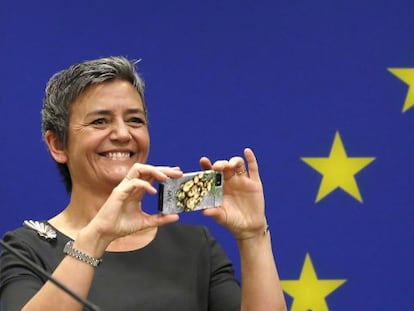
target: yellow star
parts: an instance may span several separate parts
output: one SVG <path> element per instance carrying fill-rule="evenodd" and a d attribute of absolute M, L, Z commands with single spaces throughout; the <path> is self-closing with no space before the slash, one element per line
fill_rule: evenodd
<path fill-rule="evenodd" d="M 287 294 L 293 298 L 293 300 L 290 311 L 305 311 L 309 310 L 316 311 L 329 311 L 325 298 L 334 291 L 346 281 L 346 279 L 332 279 L 326 280 L 318 279 L 309 254 L 306 254 L 305 261 L 300 276 L 299 280 L 282 280 L 281 282 L 282 288 Z"/>
<path fill-rule="evenodd" d="M 388 68 L 388 72 L 389 71 L 409 86 L 407 94 L 404 105 L 402 111 L 403 113 L 407 111 L 409 109 L 414 106 L 414 68 Z"/>
<path fill-rule="evenodd" d="M 372 162 L 375 158 L 371 157 L 347 157 L 339 132 L 336 132 L 333 144 L 328 158 L 301 158 L 304 162 L 323 175 L 316 200 L 318 202 L 337 188 L 341 188 L 357 200 L 362 203 L 362 198 L 355 179 L 355 175 L 366 166 Z"/>

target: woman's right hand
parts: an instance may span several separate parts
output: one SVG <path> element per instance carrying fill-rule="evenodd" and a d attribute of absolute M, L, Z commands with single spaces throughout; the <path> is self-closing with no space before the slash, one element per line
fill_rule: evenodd
<path fill-rule="evenodd" d="M 182 176 L 182 171 L 177 167 L 154 166 L 146 164 L 135 163 L 118 186 L 114 188 L 107 200 L 90 223 L 101 236 L 101 237 L 109 242 L 119 237 L 125 236 L 147 228 L 156 227 L 178 220 L 178 215 L 174 214 L 168 215 L 163 215 L 159 214 L 151 215 L 144 212 L 141 204 L 143 196 L 147 193 L 156 194 L 157 190 L 153 186 L 154 181 L 165 181 L 168 177 L 177 178 Z"/>

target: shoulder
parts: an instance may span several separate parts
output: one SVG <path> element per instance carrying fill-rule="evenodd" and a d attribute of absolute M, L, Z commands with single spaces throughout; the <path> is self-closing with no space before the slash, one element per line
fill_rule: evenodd
<path fill-rule="evenodd" d="M 50 258 L 50 254 L 54 252 L 60 253 L 68 239 L 55 230 L 44 221 L 25 221 L 24 226 L 15 229 L 11 231 L 6 232 L 3 237 L 3 241 L 15 250 L 36 261 Z"/>
<path fill-rule="evenodd" d="M 23 226 L 7 232 L 4 234 L 3 238 L 6 242 L 9 241 L 13 242 L 18 241 L 25 242 L 31 244 L 37 244 L 37 242 L 42 241 L 52 242 L 57 240 L 57 233 L 55 229 L 48 225 L 46 221 L 41 221 L 25 220 Z"/>

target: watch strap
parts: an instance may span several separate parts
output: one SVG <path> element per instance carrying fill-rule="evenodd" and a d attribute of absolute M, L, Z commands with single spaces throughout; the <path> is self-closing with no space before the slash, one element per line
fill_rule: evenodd
<path fill-rule="evenodd" d="M 98 259 L 88 255 L 74 248 L 73 247 L 73 242 L 74 241 L 70 240 L 65 244 L 63 251 L 64 254 L 71 256 L 81 261 L 91 265 L 96 268 L 102 261 L 102 259 Z"/>

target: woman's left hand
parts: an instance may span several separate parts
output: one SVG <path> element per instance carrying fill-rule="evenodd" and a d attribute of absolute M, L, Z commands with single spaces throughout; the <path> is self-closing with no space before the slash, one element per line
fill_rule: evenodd
<path fill-rule="evenodd" d="M 212 169 L 218 171 L 222 171 L 224 180 L 222 205 L 216 208 L 211 208 L 203 210 L 203 214 L 212 217 L 219 223 L 226 227 L 234 235 L 237 240 L 243 240 L 253 238 L 263 233 L 267 225 L 264 210 L 265 207 L 263 189 L 259 173 L 256 157 L 251 149 L 247 148 L 244 151 L 245 160 L 241 157 L 233 157 L 229 160 L 220 160 L 212 164 L 208 158 L 204 157 L 200 159 L 200 164 L 203 169 Z M 246 167 L 245 158 L 247 162 Z"/>

